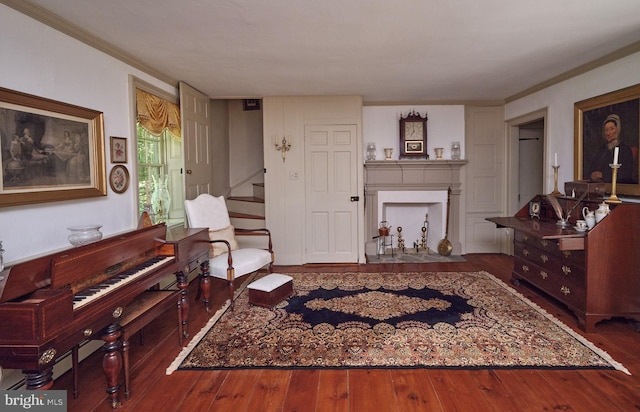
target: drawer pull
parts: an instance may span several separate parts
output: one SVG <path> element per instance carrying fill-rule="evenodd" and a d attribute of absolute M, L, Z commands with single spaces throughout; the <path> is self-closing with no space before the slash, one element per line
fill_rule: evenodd
<path fill-rule="evenodd" d="M 529 271 L 529 267 L 526 265 L 522 265 L 522 268 L 523 272 L 528 273 Z"/>
<path fill-rule="evenodd" d="M 544 239 L 541 240 L 541 245 L 545 247 L 548 245 L 548 241 Z"/>
<path fill-rule="evenodd" d="M 93 330 L 90 328 L 88 328 L 83 331 L 83 336 L 85 337 L 89 337 L 93 334 Z"/>
<path fill-rule="evenodd" d="M 529 253 L 528 249 L 523 249 L 523 252 L 522 252 L 524 256 L 529 256 L 530 252 Z"/>
<path fill-rule="evenodd" d="M 563 251 L 564 256 L 568 258 L 569 257 L 571 256 L 571 251 L 567 250 Z"/>
<path fill-rule="evenodd" d="M 547 279 L 548 275 L 549 274 L 545 271 L 541 270 L 540 273 L 540 277 L 541 275 L 542 279 Z"/>
<path fill-rule="evenodd" d="M 544 264 L 545 263 L 548 261 L 548 258 L 549 260 L 548 256 L 543 254 L 544 255 L 540 255 L 540 258 Z"/>
<path fill-rule="evenodd" d="M 528 235 L 524 235 L 523 238 L 524 241 L 528 241 L 529 240 L 529 236 Z"/>
<path fill-rule="evenodd" d="M 562 286 L 560 290 L 561 290 L 561 292 L 565 295 L 569 295 L 571 292 L 569 288 L 565 286 Z"/>
<path fill-rule="evenodd" d="M 571 274 L 571 268 L 565 265 L 563 265 L 562 267 L 562 271 L 567 277 L 570 272 Z"/>

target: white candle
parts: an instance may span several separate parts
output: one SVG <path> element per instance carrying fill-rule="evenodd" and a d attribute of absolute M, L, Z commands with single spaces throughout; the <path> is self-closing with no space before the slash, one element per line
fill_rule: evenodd
<path fill-rule="evenodd" d="M 617 145 L 614 149 L 614 153 L 613 164 L 617 165 L 618 164 L 619 148 Z"/>
<path fill-rule="evenodd" d="M 554 166 L 558 166 L 558 157 L 557 153 L 558 152 L 554 153 Z"/>

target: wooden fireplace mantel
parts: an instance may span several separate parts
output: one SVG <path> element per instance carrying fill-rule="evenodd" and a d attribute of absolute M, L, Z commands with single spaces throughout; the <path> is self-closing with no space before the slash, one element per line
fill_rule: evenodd
<path fill-rule="evenodd" d="M 468 162 L 465 160 L 378 160 L 374 161 L 366 161 L 364 165 L 365 205 L 365 216 L 366 238 L 370 239 L 377 233 L 378 199 L 378 191 L 438 191 L 451 189 L 451 198 L 449 220 L 449 238 L 453 247 L 452 254 L 457 255 L 461 254 L 462 246 L 460 240 L 460 219 L 461 169 Z"/>

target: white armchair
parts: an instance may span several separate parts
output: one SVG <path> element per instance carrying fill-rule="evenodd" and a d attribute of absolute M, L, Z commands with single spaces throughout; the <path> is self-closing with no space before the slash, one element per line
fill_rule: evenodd
<path fill-rule="evenodd" d="M 272 273 L 274 257 L 270 232 L 266 229 L 235 229 L 231 224 L 224 196 L 216 197 L 206 194 L 202 194 L 192 200 L 185 200 L 185 209 L 189 227 L 197 228 L 208 228 L 211 246 L 209 262 L 203 264 L 197 299 L 203 294 L 203 301 L 209 311 L 210 283 L 210 276 L 228 281 L 229 295 L 233 306 L 234 282 L 236 278 L 252 273 L 268 265 L 268 270 Z M 267 249 L 249 248 L 239 248 L 235 235 L 249 235 L 263 234 L 268 240 Z"/>

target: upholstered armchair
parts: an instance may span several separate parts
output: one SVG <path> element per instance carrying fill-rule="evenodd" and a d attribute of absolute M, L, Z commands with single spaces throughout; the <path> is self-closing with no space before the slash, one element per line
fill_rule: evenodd
<path fill-rule="evenodd" d="M 234 283 L 237 278 L 247 275 L 267 266 L 269 271 L 272 272 L 274 258 L 271 235 L 268 229 L 236 229 L 231 224 L 224 196 L 216 197 L 206 194 L 202 194 L 194 199 L 185 201 L 185 209 L 189 227 L 197 228 L 208 228 L 211 247 L 209 261 L 203 265 L 197 298 L 203 297 L 203 301 L 209 311 L 210 283 L 210 276 L 228 281 L 230 304 L 233 305 Z M 266 249 L 252 248 L 239 248 L 235 235 L 264 235 Z"/>

